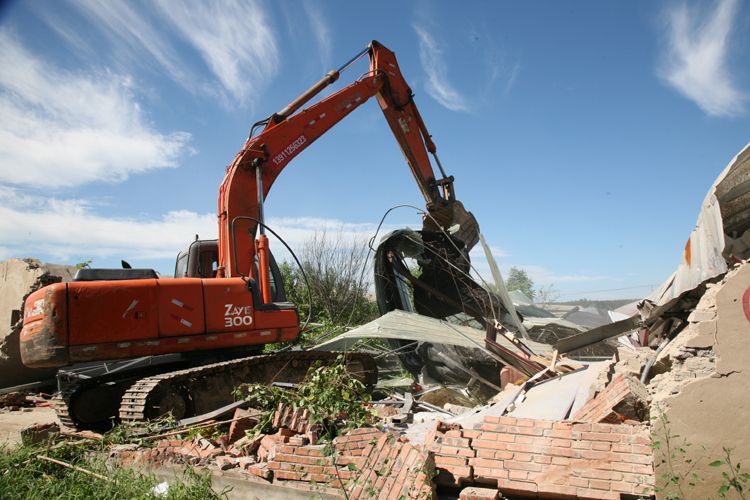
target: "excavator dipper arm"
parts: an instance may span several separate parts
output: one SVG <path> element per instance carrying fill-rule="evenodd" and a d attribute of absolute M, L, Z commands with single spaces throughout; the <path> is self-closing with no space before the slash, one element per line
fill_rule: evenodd
<path fill-rule="evenodd" d="M 433 222 L 446 229 L 455 224 L 460 224 L 468 248 L 476 244 L 478 228 L 472 215 L 464 210 L 454 196 L 452 178 L 444 175 L 437 181 L 428 154 L 435 154 L 435 147 L 414 103 L 411 90 L 402 76 L 394 54 L 375 40 L 366 49 L 370 59 L 370 71 L 347 87 L 297 112 L 307 102 L 338 78 L 341 70 L 330 72 L 319 82 L 281 111 L 268 118 L 264 131 L 254 137 L 249 137 L 228 168 L 220 189 L 218 203 L 219 231 L 219 277 L 255 277 L 255 260 L 258 246 L 254 236 L 262 217 L 262 204 L 276 178 L 291 160 L 355 109 L 375 95 L 379 104 L 425 199 Z"/>

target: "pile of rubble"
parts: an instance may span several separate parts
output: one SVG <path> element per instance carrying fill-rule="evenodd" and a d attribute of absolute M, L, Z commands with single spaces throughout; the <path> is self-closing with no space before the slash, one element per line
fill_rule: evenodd
<path fill-rule="evenodd" d="M 695 472 L 705 479 L 695 491 L 699 497 L 716 494 L 716 483 L 707 470 L 708 458 L 724 445 L 734 446 L 738 461 L 747 459 L 750 448 L 736 432 L 750 415 L 744 401 L 747 372 L 735 364 L 746 354 L 749 316 L 750 265 L 744 262 L 708 288 L 689 315 L 689 324 L 659 350 L 622 343 L 614 359 L 591 363 L 576 363 L 559 358 L 531 377 L 506 367 L 504 387 L 489 403 L 469 409 L 450 402 L 437 406 L 422 400 L 431 391 L 395 393 L 388 399 L 370 403 L 380 417 L 369 427 L 343 432 L 331 442 L 319 443 L 321 427 L 310 424 L 309 412 L 282 404 L 275 410 L 271 434 L 245 435 L 259 421 L 258 411 L 237 409 L 227 433 L 215 438 L 200 436 L 190 440 L 162 439 L 149 449 L 126 445 L 113 449 L 113 457 L 123 463 L 151 466 L 166 462 L 206 466 L 218 473 L 246 476 L 275 485 L 294 485 L 327 494 L 359 498 L 421 498 L 455 494 L 465 498 L 531 497 L 546 498 L 632 498 L 652 495 L 663 486 L 656 478 L 669 459 L 654 451 L 653 439 L 661 440 L 664 429 L 657 423 L 667 421 L 675 427 L 666 430 L 695 440 Z M 557 363 L 570 364 L 562 371 Z M 717 419 L 724 423 L 716 430 Z"/>
<path fill-rule="evenodd" d="M 248 415 L 238 411 L 227 434 L 215 439 L 197 437 L 191 440 L 162 439 L 150 448 L 119 444 L 112 449 L 112 457 L 122 464 L 152 467 L 166 462 L 204 466 L 241 475 L 250 475 L 276 484 L 301 483 L 315 490 L 333 493 L 344 491 L 350 498 L 432 498 L 440 490 L 459 492 L 473 487 L 492 488 L 495 494 L 545 497 L 612 498 L 650 493 L 654 487 L 649 431 L 646 425 L 623 423 L 594 423 L 609 418 L 604 412 L 591 412 L 590 421 L 558 421 L 500 416 L 485 416 L 480 424 L 465 427 L 457 423 L 433 422 L 421 444 L 411 443 L 405 434 L 383 426 L 361 428 L 345 432 L 330 443 L 317 443 L 317 434 L 303 412 L 281 404 L 275 413 L 274 424 L 275 433 L 246 436 L 237 430 L 255 425 L 258 415 Z M 620 377 L 601 398 L 623 400 L 624 377 Z"/>
<path fill-rule="evenodd" d="M 293 487 L 321 495 L 350 498 L 547 498 L 626 499 L 655 495 L 670 496 L 677 485 L 695 498 L 712 498 L 725 483 L 722 458 L 730 452 L 735 465 L 750 461 L 750 433 L 743 432 L 750 417 L 747 394 L 750 372 L 743 367 L 750 354 L 750 232 L 748 220 L 750 151 L 749 147 L 734 159 L 711 188 L 678 270 L 665 284 L 626 313 L 589 330 L 573 323 L 545 318 L 523 321 L 496 271 L 497 296 L 474 281 L 449 236 L 409 230 L 397 231 L 384 238 L 375 255 L 376 291 L 382 317 L 314 347 L 326 351 L 366 351 L 379 361 L 378 401 L 361 401 L 374 417 L 351 430 L 344 423 L 347 415 L 333 414 L 335 437 L 306 409 L 281 402 L 268 423 L 267 415 L 244 400 L 190 420 L 191 424 L 141 435 L 131 443 L 111 446 L 109 458 L 121 464 L 155 468 L 170 464 L 195 466 L 274 486 Z M 101 440 L 101 436 L 73 434 L 50 425 L 28 429 L 25 436 L 35 441 L 73 436 Z M 19 287 L 15 302 L 21 303 L 26 290 L 54 277 L 41 269 L 34 282 Z M 16 261 L 0 269 L 7 275 L 13 266 L 40 269 L 33 261 Z M 15 310 L 7 321 L 16 330 L 21 311 Z M 216 420 L 225 411 L 235 412 L 229 421 Z M 419 263 L 421 273 L 412 273 L 411 261 Z M 296 383 L 281 381 L 293 391 Z"/>
<path fill-rule="evenodd" d="M 22 392 L 7 392 L 9 393 L 0 394 L 0 413 L 20 411 L 32 411 L 29 409 L 40 406 L 47 406 L 50 404 L 42 396 L 32 395 Z"/>
<path fill-rule="evenodd" d="M 310 411 L 281 403 L 265 433 L 255 432 L 263 412 L 236 403 L 230 421 L 218 421 L 218 414 L 186 427 L 140 435 L 131 443 L 111 446 L 111 459 L 123 465 L 157 469 L 166 465 L 203 467 L 220 475 L 334 496 L 426 498 L 454 494 L 466 498 L 527 497 L 550 498 L 633 498 L 654 493 L 664 486 L 657 480 L 665 467 L 678 471 L 688 463 L 703 480 L 693 490 L 698 497 L 709 497 L 717 492 L 716 470 L 706 465 L 720 456 L 723 445 L 733 448 L 733 459 L 740 463 L 750 459 L 750 446 L 741 430 L 750 416 L 744 391 L 750 381 L 742 363 L 748 356 L 750 325 L 750 264 L 743 262 L 667 307 L 650 307 L 642 320 L 663 335 L 644 344 L 642 327 L 619 337 L 617 354 L 606 361 L 588 362 L 568 359 L 558 352 L 600 340 L 602 330 L 579 333 L 552 346 L 522 340 L 499 327 L 494 334 L 494 350 L 481 351 L 485 336 L 475 330 L 405 312 L 392 313 L 332 341 L 329 347 L 349 348 L 365 334 L 377 339 L 400 338 L 400 328 L 433 341 L 460 347 L 463 354 L 477 352 L 501 358 L 503 367 L 492 377 L 468 368 L 473 384 L 495 389 L 492 398 L 477 405 L 472 391 L 422 377 L 394 383 L 384 379 L 376 390 L 385 398 L 366 403 L 374 415 L 369 426 L 341 432 L 334 440 L 321 442 L 322 426 L 311 422 Z M 679 464 L 670 461 L 653 443 L 664 439 L 665 433 L 692 445 Z M 23 440 L 32 442 L 81 436 L 49 424 L 25 430 Z M 0 406 L 10 409 L 47 404 L 44 400 L 17 392 L 0 396 Z M 384 357 L 383 377 L 388 377 L 388 363 Z M 664 319 L 685 318 L 667 326 Z"/>
<path fill-rule="evenodd" d="M 434 495 L 435 489 L 431 480 L 434 469 L 434 457 L 427 449 L 414 446 L 394 433 L 384 432 L 376 428 L 361 428 L 349 431 L 327 443 L 319 444 L 316 426 L 310 423 L 306 411 L 293 409 L 281 403 L 274 416 L 275 433 L 246 436 L 241 430 L 257 424 L 257 415 L 249 416 L 238 410 L 227 434 L 215 439 L 200 437 L 188 440 L 163 439 L 151 448 L 139 448 L 132 445 L 120 445 L 112 448 L 112 457 L 122 464 L 151 466 L 165 462 L 204 465 L 221 470 L 253 476 L 276 483 L 297 482 L 306 484 L 319 491 L 344 492 L 353 498 L 366 497 L 368 492 L 388 493 L 398 498 L 426 498 Z"/>

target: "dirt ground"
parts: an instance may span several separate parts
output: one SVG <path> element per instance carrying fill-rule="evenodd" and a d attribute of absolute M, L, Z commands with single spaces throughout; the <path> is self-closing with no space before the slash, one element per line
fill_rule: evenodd
<path fill-rule="evenodd" d="M 46 407 L 38 407 L 36 408 L 28 408 L 32 411 L 17 411 L 0 413 L 0 447 L 5 446 L 15 446 L 21 443 L 21 430 L 31 425 L 57 422 L 57 418 L 53 409 Z"/>

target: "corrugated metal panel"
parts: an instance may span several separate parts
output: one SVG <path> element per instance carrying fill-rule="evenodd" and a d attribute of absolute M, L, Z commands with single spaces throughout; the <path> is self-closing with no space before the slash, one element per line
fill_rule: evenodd
<path fill-rule="evenodd" d="M 675 272 L 653 293 L 646 298 L 660 305 L 668 302 L 684 292 L 694 288 L 706 280 L 727 271 L 727 262 L 750 257 L 750 248 L 742 243 L 743 237 L 750 227 L 750 144 L 747 144 L 729 163 L 711 187 L 702 205 L 695 228 L 692 232 L 684 248 L 682 261 Z"/>

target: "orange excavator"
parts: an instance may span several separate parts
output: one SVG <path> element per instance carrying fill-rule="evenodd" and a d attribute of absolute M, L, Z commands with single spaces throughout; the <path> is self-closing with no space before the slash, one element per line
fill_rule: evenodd
<path fill-rule="evenodd" d="M 453 177 L 446 175 L 437 157 L 436 150 L 393 53 L 375 40 L 338 70 L 331 72 L 287 106 L 252 127 L 249 137 L 228 168 L 218 193 L 218 240 L 196 241 L 177 257 L 174 278 L 159 277 L 152 269 L 81 269 L 72 282 L 52 284 L 33 293 L 26 299 L 20 345 L 22 360 L 28 367 L 52 367 L 89 366 L 93 362 L 123 360 L 137 369 L 117 368 L 90 377 L 67 367 L 60 371 L 56 408 L 63 424 L 77 428 L 97 428 L 114 419 L 137 423 L 169 413 L 178 419 L 203 414 L 232 401 L 231 390 L 241 383 L 299 382 L 313 362 L 335 360 L 335 353 L 290 351 L 259 356 L 264 344 L 296 340 L 301 330 L 297 306 L 286 301 L 281 276 L 268 244 L 263 209 L 264 200 L 278 175 L 297 155 L 363 103 L 375 96 L 428 205 L 424 228 L 448 231 L 471 249 L 479 237 L 475 219 L 454 196 Z M 368 53 L 371 70 L 343 89 L 302 109 L 305 104 L 338 79 L 341 72 Z M 371 385 L 377 379 L 377 369 L 371 357 L 351 352 L 347 358 L 349 369 Z M 432 153 L 442 177 L 436 178 L 428 155 Z"/>

